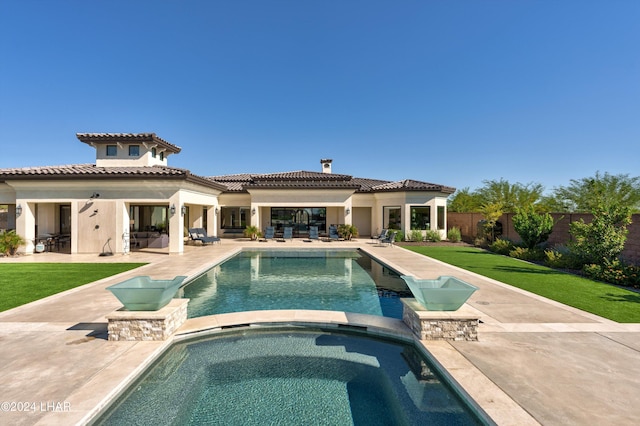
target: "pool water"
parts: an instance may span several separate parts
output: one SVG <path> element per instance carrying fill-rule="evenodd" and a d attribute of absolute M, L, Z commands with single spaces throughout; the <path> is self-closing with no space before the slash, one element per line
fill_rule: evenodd
<path fill-rule="evenodd" d="M 359 335 L 307 329 L 238 330 L 236 331 L 174 344 L 134 386 L 96 422 L 103 425 L 192 425 L 213 424 L 236 425 L 262 425 L 267 424 L 290 425 L 306 424 L 357 425 L 469 425 L 482 424 L 482 418 L 447 385 L 442 381 L 430 362 L 410 344 Z"/>
<path fill-rule="evenodd" d="M 212 269 L 181 289 L 180 297 L 190 298 L 188 313 L 190 318 L 223 313 L 257 310 L 295 309 L 330 310 L 402 318 L 402 307 L 399 297 L 412 297 L 408 287 L 398 274 L 357 250 L 258 250 L 242 252 Z"/>

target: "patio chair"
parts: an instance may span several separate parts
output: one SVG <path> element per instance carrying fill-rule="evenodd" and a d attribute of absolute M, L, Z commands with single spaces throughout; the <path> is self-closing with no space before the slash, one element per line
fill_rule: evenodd
<path fill-rule="evenodd" d="M 389 231 L 387 230 L 389 229 L 382 229 L 382 231 L 377 235 L 373 235 L 372 234 L 371 239 L 376 240 L 381 240 L 387 237 Z"/>
<path fill-rule="evenodd" d="M 265 241 L 272 240 L 275 238 L 275 230 L 273 226 L 267 226 L 265 229 L 264 238 L 263 238 Z"/>
<path fill-rule="evenodd" d="M 190 237 L 192 241 L 200 241 L 204 245 L 211 243 L 211 244 L 220 243 L 221 239 L 218 237 L 212 236 L 208 236 L 204 228 L 190 228 L 188 231 Z"/>
<path fill-rule="evenodd" d="M 330 225 L 329 232 L 329 240 L 336 240 L 336 241 L 340 239 L 340 237 L 337 230 L 337 227 Z"/>
<path fill-rule="evenodd" d="M 395 241 L 396 236 L 398 232 L 397 231 L 393 231 L 385 238 L 379 240 L 380 243 L 382 244 L 386 244 L 393 247 L 393 245 Z"/>
<path fill-rule="evenodd" d="M 281 241 L 286 241 L 287 239 L 292 240 L 293 238 L 293 228 L 291 227 L 284 227 L 283 237 L 282 237 Z"/>
<path fill-rule="evenodd" d="M 319 242 L 319 234 L 318 227 L 316 226 L 310 226 L 309 231 L 309 240 L 318 240 Z"/>

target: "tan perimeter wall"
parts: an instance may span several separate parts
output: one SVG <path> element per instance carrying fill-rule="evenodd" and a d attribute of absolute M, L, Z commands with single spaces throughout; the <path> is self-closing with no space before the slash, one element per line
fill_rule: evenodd
<path fill-rule="evenodd" d="M 586 222 L 590 222 L 592 218 L 592 214 L 572 213 L 552 213 L 555 223 L 554 229 L 549 239 L 550 245 L 558 245 L 565 244 L 570 241 L 569 224 L 582 219 Z M 448 228 L 457 227 L 461 230 L 463 240 L 467 242 L 473 242 L 477 235 L 478 227 L 478 222 L 484 218 L 482 214 L 478 213 L 460 213 L 448 212 L 447 221 Z M 625 248 L 622 254 L 625 259 L 636 263 L 640 263 L 640 214 L 633 214 L 631 224 L 628 228 L 628 233 Z M 504 237 L 516 242 L 521 240 L 513 227 L 513 220 L 514 212 L 502 215 L 499 221 L 503 224 L 503 237 Z"/>

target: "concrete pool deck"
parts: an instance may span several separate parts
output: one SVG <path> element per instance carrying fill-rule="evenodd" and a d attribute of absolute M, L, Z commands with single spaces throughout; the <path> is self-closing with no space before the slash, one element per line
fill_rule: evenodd
<path fill-rule="evenodd" d="M 431 354 L 499 425 L 542 424 L 546 425 L 567 424 L 636 424 L 640 414 L 640 406 L 632 402 L 640 390 L 640 324 L 619 324 L 445 264 L 398 247 L 381 247 L 364 240 L 351 242 L 307 243 L 301 241 L 260 243 L 243 240 L 223 240 L 222 244 L 203 247 L 187 246 L 183 255 L 169 255 L 162 252 L 135 252 L 125 256 L 70 255 L 49 253 L 0 260 L 4 262 L 150 262 L 146 266 L 0 313 L 0 366 L 1 424 L 24 425 L 83 424 L 93 412 L 124 387 L 126 381 L 144 369 L 170 342 L 111 342 L 106 340 L 106 315 L 119 308 L 120 304 L 105 287 L 136 275 L 148 275 L 158 279 L 179 275 L 196 276 L 244 247 L 360 247 L 399 272 L 424 278 L 452 275 L 479 287 L 465 308 L 476 311 L 481 321 L 477 342 L 422 342 Z M 219 315 L 188 320 L 177 333 L 183 334 L 226 325 L 267 322 L 365 325 L 370 329 L 407 335 L 409 331 L 400 320 L 344 313 L 300 310 L 296 311 L 267 311 Z"/>

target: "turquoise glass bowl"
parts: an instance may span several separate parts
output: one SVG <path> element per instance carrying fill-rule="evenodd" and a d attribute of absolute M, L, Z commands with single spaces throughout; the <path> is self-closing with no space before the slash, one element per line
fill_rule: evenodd
<path fill-rule="evenodd" d="M 153 311 L 158 310 L 167 305 L 175 295 L 180 287 L 186 276 L 177 276 L 171 280 L 153 280 L 147 276 L 138 276 L 114 285 L 107 287 L 124 306 L 128 311 Z"/>
<path fill-rule="evenodd" d="M 416 300 L 422 305 L 430 311 L 455 311 L 461 307 L 478 288 L 452 276 L 441 276 L 436 279 L 417 279 L 412 276 L 403 276 L 400 277 L 405 281 Z"/>

